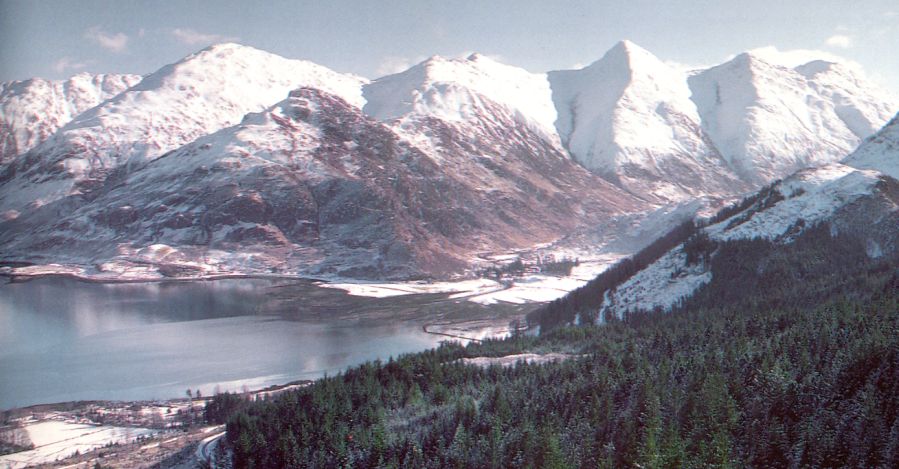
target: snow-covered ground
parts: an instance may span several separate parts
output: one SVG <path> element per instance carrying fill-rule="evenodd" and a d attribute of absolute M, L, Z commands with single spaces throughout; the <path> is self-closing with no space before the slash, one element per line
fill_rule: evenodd
<path fill-rule="evenodd" d="M 356 282 L 352 283 L 344 282 L 322 283 L 321 287 L 341 289 L 355 296 L 380 298 L 413 294 L 440 293 L 451 293 L 450 298 L 467 300 L 486 305 L 502 302 L 516 304 L 552 301 L 585 284 L 624 256 L 617 254 L 610 254 L 587 261 L 581 261 L 579 265 L 573 268 L 570 275 L 562 276 L 535 274 L 511 278 L 500 281 L 485 278 L 468 280 L 426 283 L 422 282 L 396 282 L 374 283 Z M 502 258 L 508 260 L 517 256 L 491 256 L 491 259 Z"/>
<path fill-rule="evenodd" d="M 504 288 L 497 282 L 487 279 L 474 279 L 452 282 L 393 282 L 379 283 L 357 282 L 347 282 L 321 283 L 322 287 L 344 290 L 351 295 L 365 297 L 382 298 L 414 294 L 453 293 L 453 297 L 476 295 L 494 291 Z"/>
<path fill-rule="evenodd" d="M 858 199 L 874 194 L 884 174 L 872 169 L 858 169 L 842 164 L 836 163 L 799 171 L 773 188 L 783 198 L 770 206 L 766 206 L 768 201 L 762 200 L 745 211 L 704 229 L 711 239 L 719 241 L 760 238 L 776 242 L 790 242 L 802 229 L 830 219 L 839 211 Z M 703 264 L 687 265 L 686 257 L 681 247 L 677 247 L 605 295 L 601 313 L 612 312 L 619 315 L 629 310 L 669 309 L 681 299 L 688 297 L 712 279 L 712 274 Z M 874 245 L 871 252 L 878 252 L 881 247 Z"/>
<path fill-rule="evenodd" d="M 531 364 L 540 364 L 566 360 L 579 357 L 577 355 L 573 355 L 561 353 L 550 353 L 544 354 L 524 353 L 497 357 L 485 357 L 463 358 L 461 361 L 465 364 L 483 367 L 488 367 L 492 365 L 498 365 L 506 367 L 514 365 L 519 362 L 525 362 Z"/>
<path fill-rule="evenodd" d="M 735 226 L 730 226 L 731 218 L 706 229 L 712 238 L 721 240 L 748 239 L 759 237 L 771 240 L 781 236 L 800 219 L 807 225 L 811 226 L 832 216 L 835 211 L 855 199 L 870 194 L 880 179 L 880 173 L 873 170 L 861 170 L 840 164 L 832 164 L 817 168 L 800 171 L 778 185 L 777 189 L 786 199 L 767 209 L 756 212 L 746 221 Z"/>
<path fill-rule="evenodd" d="M 605 295 L 602 312 L 609 310 L 620 316 L 624 311 L 631 310 L 651 311 L 656 308 L 668 309 L 679 300 L 690 296 L 700 287 L 710 281 L 712 276 L 702 265 L 686 266 L 686 255 L 676 248 L 617 287 L 613 293 Z M 602 313 L 597 317 L 603 317 Z"/>
<path fill-rule="evenodd" d="M 32 450 L 0 456 L 0 467 L 14 469 L 52 462 L 69 457 L 76 452 L 83 453 L 97 449 L 112 444 L 131 442 L 142 436 L 146 436 L 156 432 L 150 429 L 94 425 L 68 421 L 44 420 L 44 421 L 28 423 L 23 427 L 35 448 Z"/>

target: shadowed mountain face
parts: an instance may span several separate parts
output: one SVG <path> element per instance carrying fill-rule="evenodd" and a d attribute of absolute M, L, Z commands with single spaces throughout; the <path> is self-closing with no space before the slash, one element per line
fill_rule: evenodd
<path fill-rule="evenodd" d="M 2 104 L 51 102 L 64 111 L 48 113 L 46 125 L 23 125 L 19 116 L 3 125 L 7 141 L 43 128 L 29 150 L 10 157 L 0 171 L 0 247 L 5 260 L 40 263 L 66 263 L 107 278 L 277 272 L 294 274 L 372 278 L 444 277 L 467 270 L 485 253 L 503 253 L 563 241 L 565 249 L 633 249 L 634 232 L 648 240 L 682 219 L 802 168 L 840 160 L 865 134 L 887 120 L 893 101 L 847 67 L 818 61 L 791 70 L 746 53 L 723 65 L 687 74 L 673 68 L 626 40 L 584 70 L 533 73 L 475 54 L 463 59 L 430 58 L 406 71 L 372 81 L 235 44 L 215 45 L 147 76 L 92 79 L 74 106 L 45 87 L 5 84 Z"/>
<path fill-rule="evenodd" d="M 12 252 L 41 252 L 49 258 L 113 259 L 149 262 L 170 273 L 187 272 L 219 264 L 244 271 L 289 272 L 369 278 L 397 278 L 430 275 L 441 276 L 464 269 L 476 252 L 510 249 L 553 240 L 584 223 L 596 223 L 610 215 L 640 208 L 642 204 L 579 167 L 514 120 L 480 125 L 483 140 L 437 119 L 418 120 L 419 131 L 434 135 L 442 163 L 402 139 L 388 127 L 361 114 L 360 110 L 339 98 L 316 89 L 302 88 L 265 112 L 248 115 L 241 124 L 221 130 L 144 165 L 108 178 L 92 200 L 80 205 L 69 198 L 44 206 L 7 223 L 1 241 Z"/>

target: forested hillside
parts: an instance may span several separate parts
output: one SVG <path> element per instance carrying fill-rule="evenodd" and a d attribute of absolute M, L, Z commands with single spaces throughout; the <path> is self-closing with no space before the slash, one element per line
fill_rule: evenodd
<path fill-rule="evenodd" d="M 370 363 L 269 402 L 249 404 L 232 395 L 216 397 L 209 418 L 228 421 L 228 439 L 236 467 L 842 467 L 899 467 L 899 275 L 895 258 L 868 256 L 864 245 L 823 225 L 810 228 L 789 245 L 751 239 L 719 243 L 697 238 L 691 244 L 693 262 L 707 262 L 713 280 L 669 312 L 631 312 L 622 318 L 608 317 L 602 325 L 561 326 L 538 337 L 522 336 L 463 346 L 455 344 L 381 363 Z M 561 362 L 484 368 L 460 363 L 464 357 L 503 356 L 522 352 L 570 354 L 571 359 Z"/>

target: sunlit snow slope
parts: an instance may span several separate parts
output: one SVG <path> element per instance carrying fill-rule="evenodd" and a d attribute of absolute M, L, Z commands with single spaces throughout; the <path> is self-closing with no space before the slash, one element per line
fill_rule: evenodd
<path fill-rule="evenodd" d="M 65 80 L 53 81 L 36 78 L 22 81 L 7 82 L 0 84 L 0 165 L 6 164 L 15 157 L 47 139 L 51 135 L 81 113 L 118 94 L 141 81 L 141 76 L 112 74 L 91 75 L 87 73 L 82 73 Z"/>

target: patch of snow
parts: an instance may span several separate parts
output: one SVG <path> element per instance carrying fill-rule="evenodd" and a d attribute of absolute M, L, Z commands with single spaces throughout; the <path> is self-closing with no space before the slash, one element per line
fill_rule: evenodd
<path fill-rule="evenodd" d="M 468 300 L 487 305 L 501 302 L 519 304 L 538 302 L 547 302 L 564 296 L 569 292 L 585 284 L 586 281 L 570 277 L 560 277 L 541 275 L 533 275 L 521 278 L 515 278 L 512 285 L 508 288 L 484 294 L 471 296 Z"/>
<path fill-rule="evenodd" d="M 686 266 L 686 256 L 679 248 L 675 248 L 657 261 L 633 276 L 607 295 L 598 317 L 603 317 L 607 311 L 620 317 L 624 312 L 637 310 L 650 311 L 657 309 L 668 310 L 680 300 L 689 297 L 700 287 L 711 281 L 712 275 L 702 264 Z"/>
<path fill-rule="evenodd" d="M 526 353 L 516 354 L 497 357 L 484 357 L 464 358 L 460 361 L 467 365 L 472 365 L 486 368 L 495 365 L 506 367 L 512 366 L 520 362 L 531 364 L 540 364 L 563 361 L 574 358 L 578 358 L 580 356 L 554 352 L 544 354 Z"/>
<path fill-rule="evenodd" d="M 476 295 L 502 288 L 499 283 L 489 279 L 475 279 L 455 282 L 436 282 L 432 283 L 416 282 L 398 282 L 376 283 L 359 282 L 349 283 L 320 283 L 321 287 L 338 289 L 346 291 L 349 295 L 381 298 L 417 294 L 452 293 L 451 298 L 464 298 L 472 295 Z"/>
<path fill-rule="evenodd" d="M 857 149 L 842 162 L 855 168 L 876 170 L 899 180 L 899 113 L 886 126 L 877 133 L 869 138 Z"/>
<path fill-rule="evenodd" d="M 49 463 L 72 456 L 76 451 L 82 454 L 111 444 L 133 442 L 139 437 L 152 434 L 154 430 L 139 428 L 106 426 L 48 420 L 25 425 L 24 429 L 35 448 L 31 450 L 0 456 L 0 466 L 7 468 L 22 468 L 42 464 Z"/>
<path fill-rule="evenodd" d="M 746 221 L 728 228 L 734 217 L 709 227 L 707 231 L 713 239 L 722 240 L 747 239 L 759 237 L 772 240 L 782 235 L 800 219 L 810 226 L 829 217 L 839 208 L 859 197 L 870 194 L 880 178 L 880 173 L 868 170 L 859 170 L 840 164 L 833 164 L 822 167 L 800 171 L 776 187 L 787 198 L 766 209 L 755 212 Z"/>

